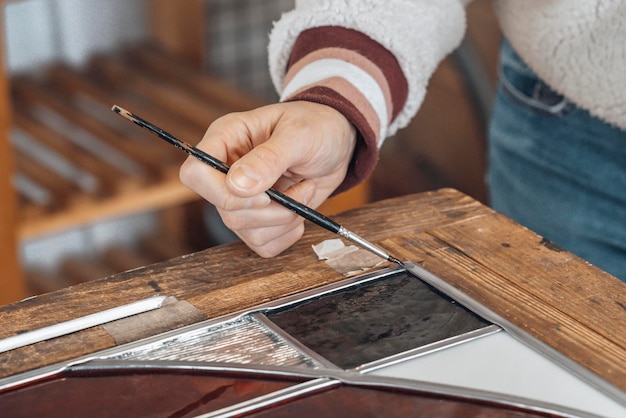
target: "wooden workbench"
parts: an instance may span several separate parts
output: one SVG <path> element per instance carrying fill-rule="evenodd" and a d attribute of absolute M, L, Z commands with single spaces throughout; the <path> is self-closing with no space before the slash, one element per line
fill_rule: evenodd
<path fill-rule="evenodd" d="M 336 217 L 342 224 L 400 257 L 418 263 L 519 327 L 626 392 L 626 284 L 601 271 L 467 196 L 449 188 L 374 203 Z M 0 307 L 0 338 L 6 337 L 125 304 L 159 294 L 190 302 L 209 319 L 345 278 L 316 257 L 310 246 L 335 236 L 310 224 L 303 239 L 283 254 L 273 259 L 261 259 L 241 243 L 218 247 Z M 115 346 L 115 341 L 101 326 L 0 354 L 0 378 Z"/>

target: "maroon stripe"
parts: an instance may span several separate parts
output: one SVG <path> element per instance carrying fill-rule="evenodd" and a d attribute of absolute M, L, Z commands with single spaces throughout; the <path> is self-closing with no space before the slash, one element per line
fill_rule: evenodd
<path fill-rule="evenodd" d="M 348 100 L 333 90 L 326 87 L 316 86 L 301 92 L 289 98 L 287 101 L 292 101 L 303 100 L 327 105 L 337 110 L 345 116 L 356 128 L 358 132 L 356 145 L 352 160 L 349 167 L 349 170 L 342 184 L 337 188 L 333 194 L 336 194 L 349 189 L 355 186 L 369 176 L 375 168 L 378 158 L 379 153 L 376 141 L 376 135 L 361 112 Z"/>
<path fill-rule="evenodd" d="M 328 47 L 334 47 L 345 48 L 357 52 L 371 61 L 380 68 L 388 82 L 391 91 L 393 108 L 391 113 L 393 121 L 404 106 L 408 93 L 408 84 L 398 62 L 391 52 L 386 49 L 380 44 L 361 32 L 336 26 L 322 26 L 303 31 L 296 41 L 289 60 L 289 67 L 311 52 Z"/>

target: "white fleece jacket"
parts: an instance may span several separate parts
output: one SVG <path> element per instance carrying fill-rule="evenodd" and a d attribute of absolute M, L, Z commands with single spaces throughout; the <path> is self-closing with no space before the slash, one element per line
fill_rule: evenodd
<path fill-rule="evenodd" d="M 546 83 L 580 107 L 587 110 L 593 115 L 626 131 L 626 0 L 498 0 L 495 6 L 502 30 L 520 56 Z"/>
<path fill-rule="evenodd" d="M 515 49 L 530 67 L 555 90 L 600 119 L 626 130 L 626 0 L 496 0 L 496 10 L 503 31 Z M 403 108 L 394 120 L 386 121 L 379 132 L 378 145 L 388 136 L 408 124 L 421 105 L 429 79 L 441 60 L 460 44 L 465 31 L 465 6 L 470 0 L 314 0 L 298 0 L 294 10 L 286 14 L 276 23 L 270 36 L 269 53 L 270 72 L 276 88 L 281 93 L 291 50 L 299 34 L 307 29 L 324 26 L 340 26 L 362 32 L 382 45 L 396 57 L 408 83 L 408 96 Z"/>

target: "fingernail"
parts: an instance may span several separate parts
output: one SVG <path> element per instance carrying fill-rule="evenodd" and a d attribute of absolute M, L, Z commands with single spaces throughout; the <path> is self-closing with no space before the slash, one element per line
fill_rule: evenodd
<path fill-rule="evenodd" d="M 249 167 L 245 165 L 239 165 L 230 170 L 229 177 L 230 183 L 236 188 L 240 190 L 248 190 L 252 188 L 259 183 L 261 179 L 259 175 Z"/>

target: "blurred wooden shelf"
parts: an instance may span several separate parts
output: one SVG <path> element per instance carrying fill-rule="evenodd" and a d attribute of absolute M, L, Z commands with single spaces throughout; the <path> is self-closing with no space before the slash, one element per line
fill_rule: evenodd
<path fill-rule="evenodd" d="M 19 212 L 18 238 L 24 240 L 103 219 L 178 205 L 197 199 L 196 195 L 178 181 L 178 170 L 186 155 L 142 129 L 121 118 L 110 110 L 113 104 L 117 104 L 158 123 L 169 132 L 191 143 L 197 143 L 210 123 L 225 113 L 249 109 L 260 105 L 258 101 L 198 71 L 178 63 L 174 57 L 150 45 L 137 45 L 116 53 L 94 56 L 86 67 L 78 70 L 60 64 L 52 66 L 41 74 L 13 76 L 10 81 L 11 97 L 14 114 L 12 133 L 15 153 Z"/>
<path fill-rule="evenodd" d="M 178 167 L 184 156 L 120 118 L 116 120 L 110 109 L 113 104 L 123 105 L 161 124 L 191 142 L 197 142 L 212 119 L 220 113 L 259 105 L 255 101 L 219 81 L 213 80 L 200 71 L 206 46 L 206 10 L 203 0 L 179 0 L 175 4 L 167 0 L 148 0 L 144 5 L 148 20 L 144 40 L 160 47 L 141 45 L 114 54 L 95 57 L 87 68 L 76 69 L 61 65 L 52 65 L 40 74 L 18 75 L 8 72 L 4 53 L 0 57 L 0 204 L 0 252 L 3 256 L 0 272 L 0 304 L 11 302 L 27 296 L 26 275 L 20 262 L 19 245 L 24 240 L 99 220 L 135 212 L 171 207 L 176 212 L 180 205 L 195 198 L 194 194 L 184 188 L 177 180 Z M 171 86 L 180 109 L 169 109 L 162 97 L 136 88 L 146 83 L 156 83 L 161 91 Z M 205 101 L 198 112 L 212 106 L 212 112 L 202 121 L 189 122 L 185 114 L 185 99 L 190 106 Z M 0 11 L 0 40 L 4 52 L 6 37 L 5 6 L 12 2 L 4 2 Z M 134 73 L 133 79 L 112 80 L 103 69 L 110 75 L 119 70 Z M 65 23 L 49 16 L 51 24 L 60 25 Z M 189 83 L 206 86 L 190 88 Z M 99 62 L 103 64 L 102 72 L 96 67 Z"/>

